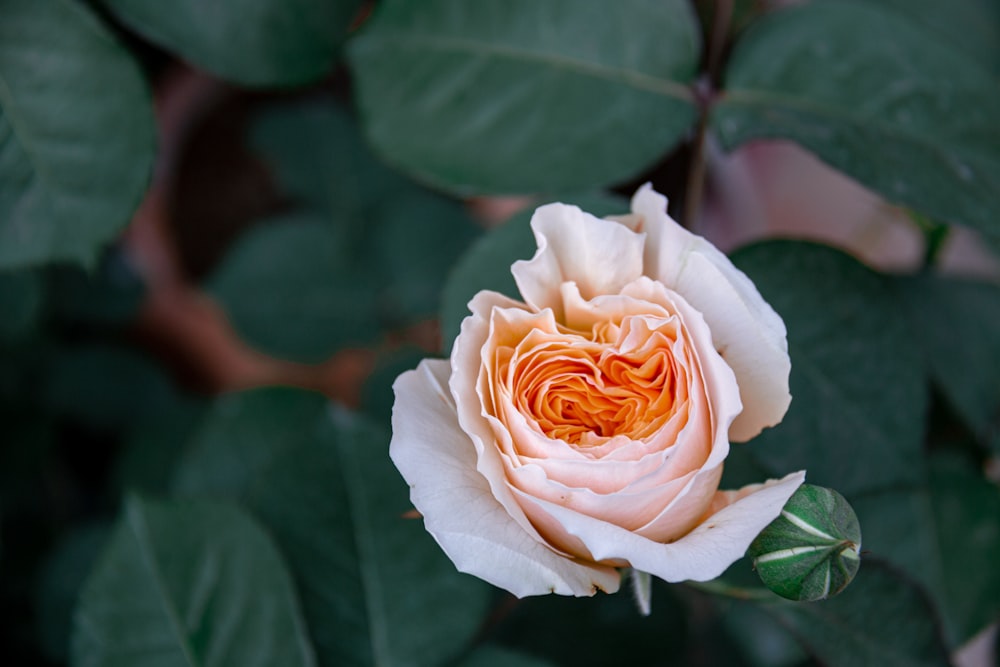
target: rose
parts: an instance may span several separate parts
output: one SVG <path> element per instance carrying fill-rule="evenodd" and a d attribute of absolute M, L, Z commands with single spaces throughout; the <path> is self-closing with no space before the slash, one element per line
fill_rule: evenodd
<path fill-rule="evenodd" d="M 430 532 L 457 567 L 520 596 L 553 592 L 579 595 L 618 590 L 622 566 L 672 581 L 713 579 L 743 554 L 753 539 L 772 520 L 805 477 L 802 472 L 735 491 L 717 490 L 731 439 L 742 442 L 780 421 L 789 406 L 788 376 L 790 368 L 784 324 L 745 275 L 707 241 L 684 230 L 666 215 L 666 200 L 646 184 L 633 197 L 631 215 L 601 220 L 572 206 L 552 204 L 537 209 L 531 222 L 539 248 L 532 260 L 516 262 L 511 269 L 524 303 L 487 290 L 474 296 L 449 360 L 428 360 L 396 379 L 390 455 L 411 488 L 411 499 Z"/>

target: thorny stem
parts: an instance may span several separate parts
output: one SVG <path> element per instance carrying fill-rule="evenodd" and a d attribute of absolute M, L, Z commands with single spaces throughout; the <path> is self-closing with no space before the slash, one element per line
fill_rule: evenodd
<path fill-rule="evenodd" d="M 706 73 L 695 85 L 695 94 L 699 107 L 699 120 L 694 140 L 692 159 L 685 192 L 683 224 L 691 230 L 697 223 L 703 197 L 706 174 L 706 160 L 705 149 L 708 124 L 708 114 L 715 84 L 719 81 L 722 56 L 724 52 L 733 11 L 733 0 L 716 0 L 711 32 L 708 39 L 706 69 Z"/>

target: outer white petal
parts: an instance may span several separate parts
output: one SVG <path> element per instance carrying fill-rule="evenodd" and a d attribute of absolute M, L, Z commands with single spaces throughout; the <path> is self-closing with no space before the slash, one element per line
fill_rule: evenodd
<path fill-rule="evenodd" d="M 658 543 L 612 524 L 597 520 L 545 501 L 534 501 L 569 533 L 580 541 L 597 561 L 608 560 L 625 561 L 633 568 L 651 574 L 669 582 L 710 580 L 719 576 L 734 562 L 743 556 L 753 539 L 778 515 L 787 501 L 804 480 L 804 470 L 755 487 L 752 491 L 714 513 L 681 539 L 669 544 Z"/>
<path fill-rule="evenodd" d="M 647 184 L 639 189 L 632 199 L 632 212 L 642 218 L 639 229 L 648 235 L 644 258 L 645 273 L 679 293 L 702 314 L 711 329 L 715 345 L 735 373 L 739 385 L 744 409 L 731 425 L 729 435 L 733 441 L 747 441 L 763 429 L 781 421 L 791 401 L 788 384 L 790 370 L 785 327 L 780 317 L 763 298 L 750 279 L 732 264 L 726 256 L 704 239 L 685 230 L 666 215 L 666 199 Z"/>
<path fill-rule="evenodd" d="M 642 275 L 642 264 L 644 235 L 635 233 L 624 225 L 598 218 L 571 205 L 557 203 L 539 207 L 530 221 L 539 248 L 533 258 L 516 262 L 512 267 L 512 273 L 525 302 L 537 309 L 552 308 L 558 320 L 563 321 L 561 285 L 566 282 L 575 282 L 584 300 L 603 294 L 616 294 L 626 285 Z"/>
<path fill-rule="evenodd" d="M 520 597 L 554 592 L 565 595 L 588 596 L 599 590 L 616 592 L 620 583 L 620 575 L 614 568 L 580 562 L 561 556 L 525 532 L 494 497 L 486 480 L 476 469 L 476 454 L 472 441 L 459 427 L 454 402 L 447 388 L 450 366 L 446 360 L 424 360 L 415 370 L 404 373 L 394 383 L 395 399 L 392 418 L 391 459 L 411 487 L 410 497 L 417 510 L 423 515 L 426 528 L 460 571 L 475 575 Z"/>

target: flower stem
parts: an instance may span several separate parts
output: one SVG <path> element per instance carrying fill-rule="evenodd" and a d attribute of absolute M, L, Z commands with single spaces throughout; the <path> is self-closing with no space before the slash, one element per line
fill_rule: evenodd
<path fill-rule="evenodd" d="M 909 211 L 910 217 L 921 231 L 925 239 L 925 249 L 921 269 L 929 272 L 935 265 L 938 260 L 950 233 L 950 226 L 936 221 L 915 211 Z"/>
<path fill-rule="evenodd" d="M 724 53 L 733 12 L 733 0 L 716 0 L 711 32 L 709 39 L 706 67 L 708 75 L 711 81 L 716 84 L 721 81 L 721 60 Z"/>
<path fill-rule="evenodd" d="M 713 594 L 741 600 L 763 600 L 772 601 L 776 599 L 775 595 L 769 591 L 763 588 L 749 588 L 734 586 L 719 580 L 704 582 L 686 582 L 687 585 L 697 590 Z"/>
<path fill-rule="evenodd" d="M 700 212 L 701 202 L 703 195 L 706 170 L 705 148 L 707 127 L 707 109 L 702 108 L 694 141 L 693 152 L 686 185 L 684 199 L 684 217 L 682 221 L 683 226 L 690 230 L 695 229 Z"/>
<path fill-rule="evenodd" d="M 708 129 L 708 116 L 715 87 L 721 79 L 722 57 L 725 51 L 733 9 L 733 0 L 716 0 L 714 4 L 714 12 L 711 31 L 708 37 L 706 67 L 705 75 L 695 83 L 695 95 L 699 108 L 699 119 L 693 143 L 693 152 L 684 196 L 684 217 L 682 224 L 689 229 L 694 229 L 697 224 L 703 198 L 707 167 L 706 162 L 706 137 Z"/>

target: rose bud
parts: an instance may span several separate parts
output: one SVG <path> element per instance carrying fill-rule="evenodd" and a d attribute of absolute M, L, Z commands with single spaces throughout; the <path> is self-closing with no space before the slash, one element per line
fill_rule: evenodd
<path fill-rule="evenodd" d="M 858 519 L 848 502 L 837 491 L 812 485 L 802 485 L 791 498 L 779 515 L 753 542 L 748 551 L 759 577 L 768 588 L 782 597 L 793 600 L 816 601 L 838 594 L 852 581 L 860 565 L 861 534 Z"/>

